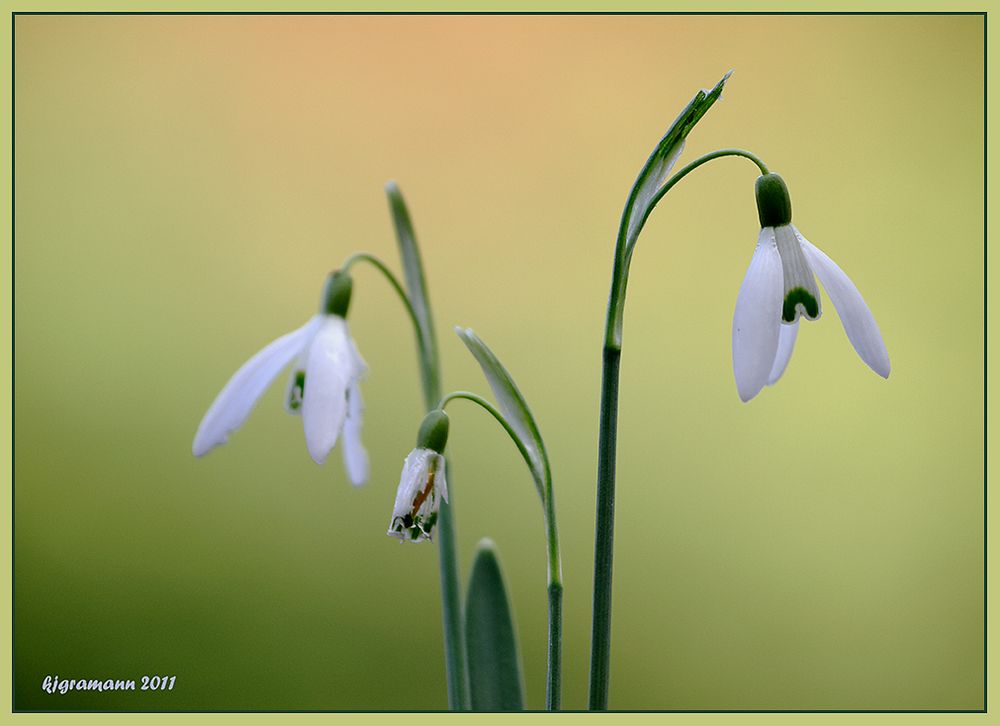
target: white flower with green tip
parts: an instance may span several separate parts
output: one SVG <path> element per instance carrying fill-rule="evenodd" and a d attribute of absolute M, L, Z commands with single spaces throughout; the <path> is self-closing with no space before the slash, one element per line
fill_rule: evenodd
<path fill-rule="evenodd" d="M 241 427 L 263 394 L 282 370 L 294 360 L 286 401 L 286 409 L 293 414 L 301 413 L 308 452 L 317 464 L 323 464 L 341 436 L 344 463 L 350 481 L 356 486 L 364 484 L 368 477 L 368 457 L 361 440 L 363 405 L 359 384 L 367 369 L 350 334 L 345 317 L 351 296 L 351 279 L 344 273 L 335 272 L 330 275 L 325 289 L 321 311 L 300 328 L 275 340 L 250 359 L 233 375 L 213 402 L 198 428 L 192 449 L 195 456 L 203 456 L 216 446 L 226 443 L 230 435 Z"/>
<path fill-rule="evenodd" d="M 805 239 L 791 222 L 791 203 L 786 186 L 778 174 L 765 174 L 757 180 L 756 191 L 758 210 L 762 227 L 755 251 L 737 297 L 732 330 L 733 367 L 739 396 L 745 403 L 757 395 L 763 387 L 777 382 L 787 366 L 795 344 L 800 316 L 816 321 L 821 315 L 820 297 L 814 274 L 818 277 L 837 310 L 849 340 L 863 361 L 880 376 L 887 378 L 890 372 L 889 357 L 878 327 L 864 299 L 847 275 L 825 254 Z"/>

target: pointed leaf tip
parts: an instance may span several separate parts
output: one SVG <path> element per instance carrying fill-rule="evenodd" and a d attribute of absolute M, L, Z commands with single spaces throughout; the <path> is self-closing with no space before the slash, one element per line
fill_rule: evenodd
<path fill-rule="evenodd" d="M 431 372 L 437 369 L 437 344 L 421 255 L 408 209 L 400 188 L 394 180 L 390 180 L 384 185 L 404 273 L 407 294 L 418 324 L 417 341 L 421 359 L 421 378 L 426 402 L 429 408 L 438 397 L 440 384 Z"/>
<path fill-rule="evenodd" d="M 488 550 L 493 551 L 495 554 L 497 549 L 495 542 L 491 538 L 487 537 L 483 537 L 477 544 L 476 548 L 477 556 L 480 551 L 484 550 Z"/>

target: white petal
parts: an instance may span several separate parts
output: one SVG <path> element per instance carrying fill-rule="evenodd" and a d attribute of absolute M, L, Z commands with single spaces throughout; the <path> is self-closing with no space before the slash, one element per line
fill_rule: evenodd
<path fill-rule="evenodd" d="M 747 272 L 738 294 L 732 328 L 732 353 L 734 373 L 740 399 L 745 402 L 753 398 L 767 382 L 777 352 L 779 335 L 782 288 L 782 270 L 781 261 L 775 242 L 773 228 L 768 227 L 761 230 L 758 242 Z"/>
<path fill-rule="evenodd" d="M 777 353 L 768 378 L 768 385 L 774 385 L 782 376 L 787 366 L 793 351 L 798 331 L 799 322 L 797 319 L 793 324 L 780 324 L 779 339 Z"/>
<path fill-rule="evenodd" d="M 361 486 L 367 482 L 369 474 L 369 463 L 368 456 L 361 439 L 362 417 L 364 408 L 359 386 L 355 380 L 350 386 L 348 392 L 348 409 L 346 419 L 344 423 L 342 451 L 345 468 L 349 478 L 354 486 Z"/>
<path fill-rule="evenodd" d="M 439 454 L 438 482 L 437 486 L 440 492 L 441 497 L 447 504 L 448 500 L 448 494 L 446 476 L 446 471 L 447 469 L 445 457 Z"/>
<path fill-rule="evenodd" d="M 434 452 L 426 448 L 415 448 L 405 458 L 393 510 L 393 518 L 400 517 L 410 513 L 414 499 L 419 491 L 425 484 L 431 460 Z"/>
<path fill-rule="evenodd" d="M 336 315 L 324 316 L 322 326 L 313 340 L 307 357 L 305 383 L 302 407 L 302 415 L 307 447 L 311 457 L 319 464 L 324 463 L 342 430 L 347 413 L 347 390 L 353 378 L 354 365 L 345 321 Z"/>
<path fill-rule="evenodd" d="M 358 350 L 356 345 L 348 330 L 347 336 L 350 346 L 351 354 L 354 364 L 355 378 L 358 380 L 363 380 L 366 376 L 368 370 L 368 366 Z"/>
<path fill-rule="evenodd" d="M 229 435 L 242 425 L 266 389 L 285 366 L 302 350 L 319 324 L 320 316 L 315 316 L 302 327 L 275 340 L 246 362 L 230 379 L 214 401 L 201 422 L 195 437 L 192 449 L 195 456 L 202 456 L 214 447 L 226 442 Z"/>
<path fill-rule="evenodd" d="M 796 229 L 796 234 L 809 261 L 837 311 L 849 340 L 863 361 L 874 371 L 884 378 L 888 378 L 891 368 L 888 353 L 877 325 L 868 307 L 857 288 L 839 266 L 814 245 L 809 242 Z"/>

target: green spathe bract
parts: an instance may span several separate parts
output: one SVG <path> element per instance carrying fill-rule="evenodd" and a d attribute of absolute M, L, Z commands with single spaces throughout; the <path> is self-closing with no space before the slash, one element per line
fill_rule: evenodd
<path fill-rule="evenodd" d="M 658 201 L 657 190 L 670 170 L 667 162 L 675 158 L 691 130 L 718 99 L 732 71 L 728 71 L 712 90 L 700 90 L 675 120 L 661 139 L 641 170 L 631 190 L 622 215 L 616 247 L 615 260 L 609 309 L 608 341 L 620 344 L 627 274 L 632 252 L 646 220 Z"/>
<path fill-rule="evenodd" d="M 525 460 L 528 464 L 540 496 L 545 499 L 545 490 L 549 476 L 548 457 L 534 418 L 523 396 L 510 375 L 494 354 L 470 328 L 455 327 L 456 332 L 479 363 L 496 398 L 500 409 L 517 435 L 517 441 L 523 444 Z"/>
<path fill-rule="evenodd" d="M 465 616 L 465 631 L 468 654 L 469 678 L 472 710 L 480 711 L 514 711 L 524 709 L 523 682 L 516 630 L 495 545 L 488 539 L 483 539 L 478 546 L 469 582 Z"/>

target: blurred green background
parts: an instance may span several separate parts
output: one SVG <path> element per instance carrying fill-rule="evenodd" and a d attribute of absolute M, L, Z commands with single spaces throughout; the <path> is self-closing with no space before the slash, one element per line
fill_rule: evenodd
<path fill-rule="evenodd" d="M 884 382 L 857 359 L 827 298 L 823 320 L 805 325 L 783 381 L 745 406 L 737 398 L 730 362 L 731 311 L 757 236 L 753 166 L 739 158 L 715 162 L 679 184 L 648 223 L 633 266 L 623 356 L 611 706 L 624 709 L 965 709 L 983 706 L 983 21 L 981 17 L 16 17 L 15 520 L 16 707 L 22 709 L 435 709 L 445 707 L 436 546 L 401 546 L 385 535 L 400 469 L 422 415 L 413 340 L 400 304 L 374 272 L 359 269 L 350 324 L 372 373 L 364 389 L 372 482 L 352 490 L 335 453 L 321 469 L 306 454 L 300 420 L 282 413 L 283 377 L 228 445 L 197 461 L 189 450 L 198 421 L 230 374 L 257 349 L 313 314 L 325 273 L 355 249 L 369 250 L 399 268 L 382 185 L 396 178 L 407 196 L 423 249 L 448 388 L 489 389 L 450 327 L 471 325 L 508 365 L 536 413 L 553 461 L 566 581 L 565 706 L 586 706 L 600 349 L 614 233 L 629 186 L 655 142 L 694 92 L 735 68 L 723 99 L 694 130 L 682 161 L 725 145 L 753 149 L 790 183 L 798 228 L 850 273 L 877 317 L 893 361 L 893 376 Z M 518 622 L 530 707 L 544 705 L 545 573 L 541 510 L 527 470 L 493 420 L 457 404 L 449 449 L 464 575 L 479 537 L 498 542 Z M 137 678 L 146 673 L 178 676 L 173 692 L 49 695 L 39 688 L 44 677 Z"/>

